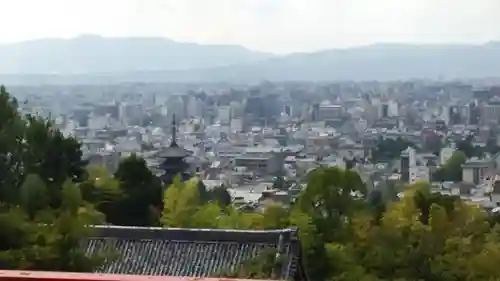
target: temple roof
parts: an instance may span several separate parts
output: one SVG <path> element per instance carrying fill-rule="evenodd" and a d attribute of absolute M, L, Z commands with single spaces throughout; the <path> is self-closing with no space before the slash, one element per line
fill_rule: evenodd
<path fill-rule="evenodd" d="M 276 279 L 287 280 L 294 278 L 300 269 L 300 246 L 295 229 L 268 230 L 234 230 L 200 229 L 155 228 L 104 226 L 98 226 L 95 234 L 81 243 L 87 255 L 111 250 L 117 257 L 114 261 L 98 269 L 97 273 L 173 276 L 202 277 L 219 276 L 225 272 L 235 270 L 246 261 L 253 259 L 267 249 L 276 249 L 285 262 L 280 263 Z"/>
<path fill-rule="evenodd" d="M 160 151 L 157 155 L 158 157 L 163 158 L 184 158 L 193 154 L 189 151 L 175 144 L 175 146 L 170 146 Z"/>

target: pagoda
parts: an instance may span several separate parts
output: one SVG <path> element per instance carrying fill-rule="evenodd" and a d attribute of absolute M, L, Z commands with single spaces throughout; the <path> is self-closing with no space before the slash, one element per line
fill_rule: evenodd
<path fill-rule="evenodd" d="M 170 146 L 168 147 L 158 154 L 158 157 L 164 159 L 158 167 L 165 172 L 160 177 L 165 184 L 170 185 L 175 177 L 179 175 L 181 176 L 181 180 L 186 181 L 192 176 L 188 173 L 189 165 L 185 160 L 186 157 L 192 155 L 189 151 L 179 146 L 176 141 L 176 133 L 177 129 L 175 117 L 175 113 L 172 118 L 172 138 Z"/>

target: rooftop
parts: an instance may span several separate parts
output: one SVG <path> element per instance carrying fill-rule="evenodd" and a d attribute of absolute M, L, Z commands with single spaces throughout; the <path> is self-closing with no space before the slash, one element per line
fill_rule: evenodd
<path fill-rule="evenodd" d="M 234 230 L 200 229 L 156 228 L 104 226 L 96 226 L 97 232 L 81 243 L 87 254 L 112 251 L 111 252 L 118 257 L 95 272 L 111 274 L 133 274 L 167 276 L 212 277 L 220 275 L 226 272 L 236 270 L 246 261 L 256 258 L 267 249 L 276 249 L 284 259 L 278 275 L 280 280 L 290 279 L 294 277 L 300 265 L 299 259 L 300 247 L 295 229 L 265 230 Z"/>
<path fill-rule="evenodd" d="M 175 145 L 172 145 L 158 152 L 157 156 L 161 158 L 184 158 L 193 154 L 189 151 L 179 146 L 175 143 Z"/>
<path fill-rule="evenodd" d="M 492 162 L 492 159 L 486 159 L 488 158 L 482 159 L 476 158 L 472 158 L 468 160 L 467 161 L 467 162 L 463 164 L 463 167 L 485 167 L 489 166 Z"/>

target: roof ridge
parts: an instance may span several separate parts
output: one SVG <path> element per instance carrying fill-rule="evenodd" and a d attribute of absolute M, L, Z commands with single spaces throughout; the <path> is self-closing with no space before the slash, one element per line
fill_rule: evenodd
<path fill-rule="evenodd" d="M 241 229 L 219 228 L 189 228 L 167 227 L 156 227 L 134 226 L 130 226 L 108 225 L 93 225 L 90 227 L 97 229 L 141 229 L 162 230 L 166 231 L 168 230 L 199 231 L 210 231 L 233 232 L 243 232 L 268 233 L 272 232 L 277 233 L 288 232 L 292 231 L 293 233 L 297 229 L 293 227 L 278 229 Z"/>
<path fill-rule="evenodd" d="M 277 237 L 282 236 L 287 241 L 295 240 L 297 232 L 296 228 L 275 229 L 267 230 L 250 230 L 228 229 L 206 229 L 184 228 L 141 227 L 120 226 L 94 225 L 93 228 L 97 231 L 91 235 L 91 238 L 109 238 L 129 240 L 143 240 L 147 239 L 201 242 L 206 241 L 250 243 L 277 243 Z"/>

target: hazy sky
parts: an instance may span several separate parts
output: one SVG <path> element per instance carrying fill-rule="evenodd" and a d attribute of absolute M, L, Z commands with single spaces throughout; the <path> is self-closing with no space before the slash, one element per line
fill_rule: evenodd
<path fill-rule="evenodd" d="M 12 42 L 45 37 L 72 37 L 83 34 L 93 34 L 107 36 L 160 36 L 182 41 L 209 43 L 239 44 L 257 50 L 283 53 L 362 45 L 378 42 L 419 42 L 423 43 L 452 42 L 462 42 L 479 43 L 492 40 L 500 40 L 500 0 L 0 0 L 0 43 Z"/>

